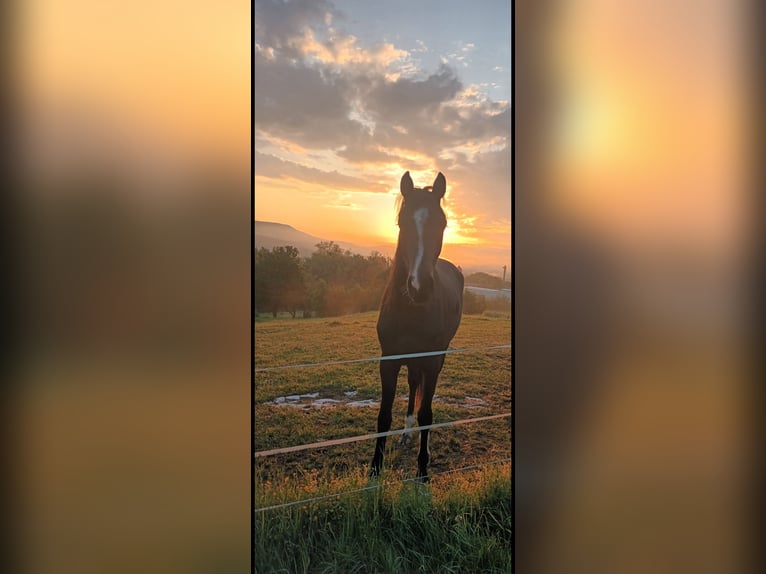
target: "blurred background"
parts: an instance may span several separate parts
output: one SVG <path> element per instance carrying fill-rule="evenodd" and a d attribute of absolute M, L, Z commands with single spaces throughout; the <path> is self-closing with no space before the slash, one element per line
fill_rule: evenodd
<path fill-rule="evenodd" d="M 9 306 L 19 328 L 13 340 L 9 393 L 7 491 L 14 512 L 7 514 L 13 536 L 3 557 L 13 572 L 247 572 L 250 568 L 250 248 L 251 224 L 250 121 L 251 5 L 242 1 L 182 1 L 108 3 L 92 0 L 6 2 L 3 16 L 11 141 L 8 150 L 14 183 L 5 229 L 14 268 L 7 285 L 15 296 Z"/>
<path fill-rule="evenodd" d="M 607 0 L 521 1 L 515 3 L 514 273 L 515 555 L 518 572 L 755 572 L 754 553 L 759 543 L 750 505 L 757 465 L 753 452 L 755 374 L 753 370 L 754 260 L 756 190 L 751 171 L 762 154 L 751 132 L 759 114 L 750 58 L 755 3 L 725 0 L 620 2 Z"/>
<path fill-rule="evenodd" d="M 129 2 L 27 0 L 2 4 L 8 122 L 6 151 L 13 185 L 3 195 L 8 258 L 6 323 L 18 327 L 8 347 L 5 417 L 7 572 L 242 572 L 250 569 L 250 60 L 250 4 L 241 1 Z M 751 456 L 755 376 L 751 368 L 755 186 L 750 169 L 762 153 L 750 131 L 758 118 L 749 44 L 755 4 L 737 0 L 619 2 L 606 0 L 522 0 L 514 3 L 514 84 L 515 506 L 516 562 L 521 572 L 742 572 L 754 570 L 750 498 L 756 460 Z"/>

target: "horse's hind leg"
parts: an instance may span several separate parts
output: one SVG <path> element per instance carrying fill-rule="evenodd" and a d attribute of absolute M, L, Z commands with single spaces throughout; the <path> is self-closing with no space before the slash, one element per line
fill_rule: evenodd
<path fill-rule="evenodd" d="M 392 408 L 395 396 L 398 375 L 400 368 L 400 364 L 394 361 L 380 361 L 380 372 L 382 387 L 382 398 L 378 417 L 377 428 L 377 433 L 386 432 L 390 430 L 392 419 Z M 370 467 L 369 476 L 378 476 L 382 467 L 386 441 L 386 437 L 379 437 L 376 441 L 376 445 L 374 455 Z"/>
<path fill-rule="evenodd" d="M 423 390 L 420 407 L 418 411 L 418 425 L 423 426 L 432 424 L 433 419 L 432 408 L 432 401 L 435 391 L 438 375 L 438 371 L 426 371 L 423 380 Z M 420 430 L 420 447 L 418 455 L 418 469 L 417 476 L 423 482 L 429 482 L 428 471 L 428 465 L 430 460 L 429 441 L 429 429 Z"/>
<path fill-rule="evenodd" d="M 418 391 L 422 392 L 423 372 L 413 367 L 408 367 L 409 398 L 405 422 L 405 430 L 415 426 L 415 421 L 414 410 Z M 399 444 L 404 445 L 408 445 L 412 439 L 412 432 L 407 432 L 402 434 L 399 440 Z"/>

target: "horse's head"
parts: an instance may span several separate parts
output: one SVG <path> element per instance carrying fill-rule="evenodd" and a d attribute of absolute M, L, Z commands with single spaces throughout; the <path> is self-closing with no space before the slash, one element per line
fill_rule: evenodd
<path fill-rule="evenodd" d="M 446 217 L 439 203 L 446 191 L 446 180 L 443 174 L 439 173 L 432 186 L 423 189 L 415 188 L 409 172 L 405 172 L 401 180 L 400 187 L 403 198 L 398 217 L 399 235 L 397 256 L 402 258 L 406 266 L 407 272 L 406 292 L 416 303 L 422 303 L 427 300 L 434 288 L 434 268 L 442 248 L 443 234 L 446 224 Z"/>

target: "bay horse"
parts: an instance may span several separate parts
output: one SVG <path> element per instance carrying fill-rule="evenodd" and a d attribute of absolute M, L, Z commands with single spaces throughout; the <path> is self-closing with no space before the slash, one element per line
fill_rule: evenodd
<path fill-rule="evenodd" d="M 446 192 L 446 179 L 440 172 L 431 187 L 415 188 L 408 170 L 400 180 L 401 200 L 398 216 L 399 235 L 391 273 L 382 298 L 377 326 L 378 338 L 383 356 L 446 350 L 458 328 L 462 313 L 464 279 L 460 270 L 450 262 L 439 258 L 447 220 L 440 203 Z M 444 364 L 445 354 L 425 357 L 381 360 L 380 367 L 382 397 L 377 423 L 377 432 L 388 432 L 392 422 L 392 406 L 395 398 L 398 374 L 403 365 L 407 366 L 409 393 L 405 429 L 415 427 L 413 412 L 417 412 L 418 427 L 432 424 L 432 402 L 439 374 Z M 428 465 L 430 456 L 428 444 L 429 430 L 421 430 L 417 477 L 423 482 L 428 482 Z M 371 477 L 378 476 L 382 468 L 386 438 L 381 436 L 377 441 L 369 473 Z M 400 441 L 403 445 L 409 442 L 409 433 L 404 433 Z"/>

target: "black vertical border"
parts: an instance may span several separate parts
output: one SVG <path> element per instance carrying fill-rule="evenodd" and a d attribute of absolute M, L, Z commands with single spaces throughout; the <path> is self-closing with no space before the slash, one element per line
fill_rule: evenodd
<path fill-rule="evenodd" d="M 515 119 L 517 111 L 515 88 L 515 64 L 517 56 L 516 34 L 515 30 L 517 22 L 516 17 L 516 1 L 512 0 L 510 29 L 511 37 L 511 67 L 510 71 L 511 81 L 511 143 L 510 147 L 511 161 L 510 187 L 511 199 L 511 319 L 511 379 L 510 383 L 511 391 L 511 469 L 510 473 L 511 491 L 511 562 L 512 573 L 516 571 L 515 564 L 516 547 L 515 542 L 516 525 L 515 500 L 516 496 L 515 487 L 515 406 L 516 402 L 515 383 L 515 350 L 516 286 L 515 288 L 516 265 L 515 184 L 515 148 L 516 144 L 515 131 Z"/>
<path fill-rule="evenodd" d="M 250 448 L 248 460 L 250 483 L 250 558 L 251 564 L 250 571 L 255 572 L 254 556 L 255 518 L 255 498 L 253 453 L 255 452 L 254 436 L 255 432 L 255 418 L 254 409 L 255 379 L 254 370 L 255 366 L 254 331 L 254 282 L 255 278 L 254 271 L 255 254 L 254 239 L 255 228 L 254 219 L 255 195 L 254 183 L 255 171 L 254 115 L 255 83 L 254 53 L 255 45 L 254 35 L 255 31 L 255 0 L 251 0 L 250 45 L 250 90 L 250 151 L 251 155 L 250 164 L 250 199 L 248 216 L 250 224 L 250 272 L 251 278 L 250 297 L 250 331 L 249 335 L 250 345 Z"/>

